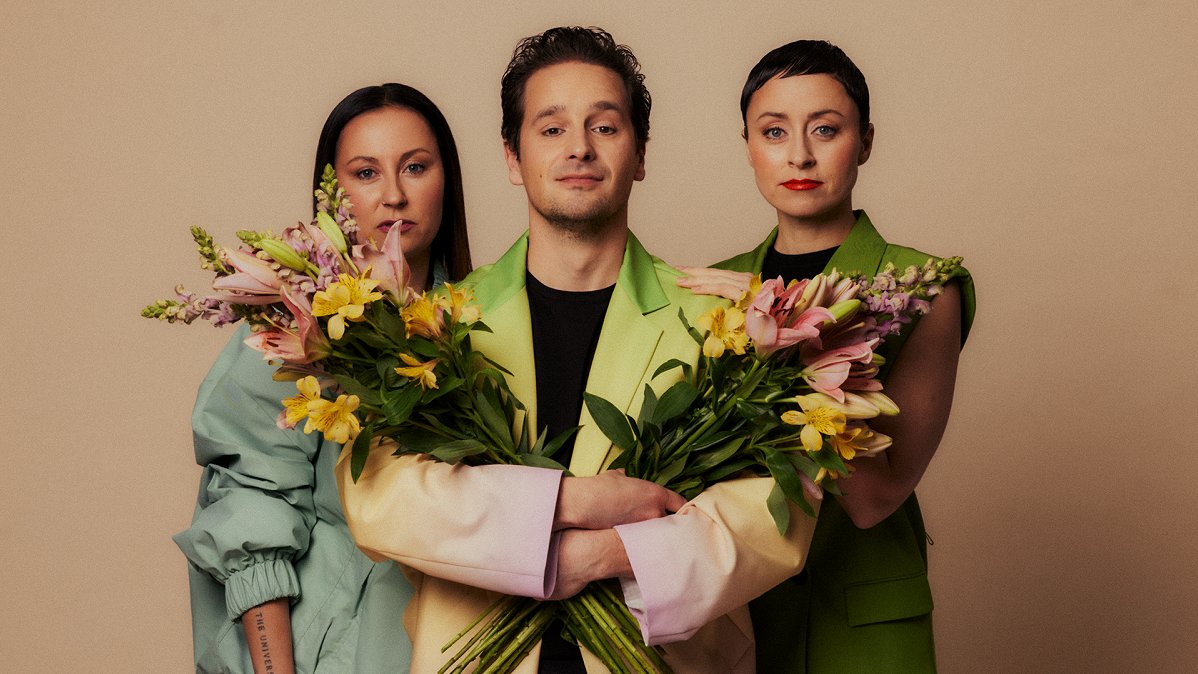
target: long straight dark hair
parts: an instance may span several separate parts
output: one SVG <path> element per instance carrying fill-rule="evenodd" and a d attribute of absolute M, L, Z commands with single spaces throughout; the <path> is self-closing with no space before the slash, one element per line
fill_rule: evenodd
<path fill-rule="evenodd" d="M 419 114 L 429 125 L 435 136 L 444 169 L 445 183 L 443 193 L 442 218 L 438 232 L 430 247 L 430 286 L 432 271 L 438 261 L 444 265 L 450 280 L 460 280 L 472 270 L 464 203 L 461 168 L 455 141 L 446 119 L 434 103 L 421 92 L 409 86 L 396 83 L 387 83 L 381 85 L 364 87 L 346 96 L 330 113 L 321 132 L 316 153 L 313 180 L 313 192 L 318 188 L 325 166 L 335 163 L 337 147 L 343 128 L 358 115 L 387 106 L 407 108 Z"/>

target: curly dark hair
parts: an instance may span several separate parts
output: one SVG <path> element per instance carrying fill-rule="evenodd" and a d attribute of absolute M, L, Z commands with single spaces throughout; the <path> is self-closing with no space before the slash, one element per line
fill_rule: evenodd
<path fill-rule="evenodd" d="M 642 150 L 649 139 L 650 95 L 644 84 L 644 76 L 640 71 L 640 64 L 628 46 L 617 44 L 610 34 L 597 27 L 575 27 L 554 27 L 538 35 L 527 37 L 519 42 L 503 76 L 501 84 L 501 99 L 502 115 L 501 136 L 514 155 L 519 158 L 520 129 L 524 113 L 524 93 L 528 79 L 538 70 L 559 63 L 578 62 L 596 65 L 607 68 L 616 73 L 623 81 L 631 107 L 631 118 L 638 144 Z"/>

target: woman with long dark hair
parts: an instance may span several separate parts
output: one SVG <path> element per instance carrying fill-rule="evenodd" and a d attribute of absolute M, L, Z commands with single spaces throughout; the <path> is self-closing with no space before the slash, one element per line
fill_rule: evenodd
<path fill-rule="evenodd" d="M 275 423 L 281 399 L 295 392 L 292 383 L 272 381 L 273 368 L 243 342 L 249 331 L 243 326 L 222 352 L 200 388 L 192 418 L 197 462 L 204 467 L 193 525 L 174 538 L 189 560 L 196 668 L 200 672 L 349 672 L 406 671 L 411 648 L 400 619 L 413 590 L 395 563 L 372 564 L 356 547 L 345 525 L 332 468 L 342 447 L 316 434 L 280 429 Z M 380 243 L 388 229 L 401 228 L 401 246 L 412 273 L 411 284 L 417 291 L 464 276 L 471 270 L 460 168 L 456 145 L 444 116 L 425 95 L 400 83 L 357 89 L 331 111 L 318 142 L 312 188 L 317 190 L 326 165 L 332 165 L 352 204 L 351 214 L 359 225 L 357 243 Z"/>

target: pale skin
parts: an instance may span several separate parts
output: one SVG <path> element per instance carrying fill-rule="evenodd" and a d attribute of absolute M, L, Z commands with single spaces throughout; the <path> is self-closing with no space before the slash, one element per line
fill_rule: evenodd
<path fill-rule="evenodd" d="M 746 118 L 746 146 L 760 191 L 777 210 L 779 232 L 775 247 L 779 252 L 793 254 L 822 250 L 842 243 L 854 223 L 850 191 L 856 179 L 857 167 L 868 159 L 873 141 L 873 125 L 860 132 L 856 105 L 836 80 L 823 74 L 773 79 L 752 95 Z M 932 303 L 933 310 L 919 321 L 890 370 L 884 392 L 896 402 L 901 411 L 898 416 L 870 419 L 870 426 L 894 439 L 890 448 L 871 458 L 854 462 L 855 472 L 838 480 L 843 494 L 837 499 L 857 527 L 869 529 L 894 513 L 915 489 L 931 461 L 945 429 L 951 409 L 961 338 L 961 296 L 958 284 L 950 283 Z M 735 301 L 748 288 L 750 273 L 692 267 L 679 267 L 688 275 L 677 282 L 699 294 L 719 295 Z M 826 183 L 818 189 L 791 194 L 775 187 L 785 179 L 812 178 Z"/>
<path fill-rule="evenodd" d="M 353 205 L 352 214 L 359 223 L 359 237 L 380 243 L 388 227 L 404 227 L 401 245 L 411 272 L 411 285 L 416 292 L 424 291 L 429 274 L 431 244 L 440 226 L 444 177 L 435 135 L 423 117 L 410 109 L 388 106 L 360 114 L 347 123 L 338 140 L 335 168 L 339 181 L 346 189 Z M 283 597 L 255 606 L 242 614 L 242 623 L 255 674 L 293 674 L 294 667 L 289 598 Z"/>
<path fill-rule="evenodd" d="M 544 68 L 530 76 L 524 94 L 524 113 L 518 152 L 504 144 L 510 182 L 525 188 L 529 201 L 529 248 L 527 266 L 530 273 L 549 287 L 570 291 L 597 290 L 616 283 L 628 236 L 627 201 L 633 182 L 644 178 L 644 146 L 637 141 L 630 117 L 628 95 L 619 77 L 607 68 L 569 61 Z M 623 471 L 608 471 L 595 476 L 562 478 L 553 528 L 560 533 L 556 590 L 551 599 L 570 598 L 593 580 L 633 576 L 628 556 L 613 526 L 669 515 L 686 504 L 681 496 L 652 483 L 624 476 Z"/>

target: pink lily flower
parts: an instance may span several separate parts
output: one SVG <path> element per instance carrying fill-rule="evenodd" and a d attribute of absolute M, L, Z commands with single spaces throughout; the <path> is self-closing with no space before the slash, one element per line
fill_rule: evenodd
<path fill-rule="evenodd" d="M 393 227 L 387 232 L 381 250 L 371 241 L 353 246 L 352 252 L 354 260 L 360 268 L 373 267 L 372 278 L 379 281 L 379 287 L 390 295 L 397 306 L 404 306 L 409 295 L 408 289 L 411 273 L 402 252 L 400 227 Z"/>
<path fill-rule="evenodd" d="M 225 259 L 237 272 L 218 278 L 213 282 L 212 289 L 225 292 L 218 297 L 225 301 L 246 304 L 269 304 L 280 300 L 279 291 L 282 281 L 270 264 L 246 252 L 238 250 L 225 251 Z"/>
<path fill-rule="evenodd" d="M 282 292 L 282 301 L 293 316 L 298 329 L 294 332 L 289 330 L 275 329 L 255 333 L 245 340 L 246 345 L 262 353 L 267 361 L 281 361 L 288 364 L 297 365 L 308 364 L 328 356 L 332 351 L 331 343 L 321 330 L 317 321 L 313 316 L 308 299 L 302 295 L 293 296 L 285 288 Z"/>
<path fill-rule="evenodd" d="M 795 316 L 795 305 L 807 286 L 806 279 L 785 289 L 781 277 L 763 282 L 760 290 L 748 307 L 745 319 L 745 331 L 753 341 L 757 353 L 765 357 L 776 351 L 807 340 L 819 339 L 819 326 L 832 318 L 831 313 L 824 307 L 813 307 L 805 310 Z"/>
<path fill-rule="evenodd" d="M 853 345 L 825 351 L 811 357 L 803 356 L 803 362 L 807 365 L 799 374 L 814 390 L 828 395 L 842 403 L 846 400 L 841 388 L 849 378 L 851 369 L 854 363 L 872 363 L 873 349 L 878 340 L 874 339 Z M 872 390 L 859 388 L 855 390 Z"/>

